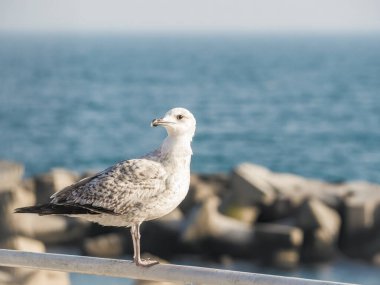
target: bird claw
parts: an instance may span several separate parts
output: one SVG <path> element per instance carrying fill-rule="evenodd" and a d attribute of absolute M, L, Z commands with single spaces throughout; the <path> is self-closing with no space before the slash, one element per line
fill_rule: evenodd
<path fill-rule="evenodd" d="M 137 259 L 134 261 L 137 266 L 148 267 L 158 264 L 159 264 L 159 262 L 155 260 L 150 260 L 150 258 L 146 259 Z"/>

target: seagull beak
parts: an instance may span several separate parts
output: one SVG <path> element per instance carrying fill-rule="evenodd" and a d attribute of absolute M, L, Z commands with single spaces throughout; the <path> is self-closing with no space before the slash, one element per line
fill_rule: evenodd
<path fill-rule="evenodd" d="M 156 127 L 162 125 L 160 126 L 165 126 L 170 125 L 175 123 L 170 121 L 163 119 L 165 118 L 158 118 L 160 119 L 156 119 L 152 120 L 151 125 L 151 127 Z"/>

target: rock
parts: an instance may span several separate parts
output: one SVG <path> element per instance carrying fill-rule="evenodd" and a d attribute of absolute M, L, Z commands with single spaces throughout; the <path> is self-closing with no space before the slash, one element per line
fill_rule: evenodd
<path fill-rule="evenodd" d="M 300 208 L 297 215 L 297 226 L 298 226 L 305 231 L 310 231 L 319 229 L 323 229 L 324 232 L 329 235 L 329 239 L 332 241 L 336 240 L 339 234 L 341 223 L 341 219 L 338 213 L 333 209 L 327 206 L 320 201 L 314 198 L 315 199 L 310 199 L 304 202 Z"/>
<path fill-rule="evenodd" d="M 70 281 L 68 273 L 63 272 L 49 271 L 35 271 L 33 272 L 27 276 L 22 278 L 21 279 L 19 283 L 21 285 L 36 285 L 34 284 L 43 285 L 48 285 L 52 284 L 57 285 L 69 285 Z"/>
<path fill-rule="evenodd" d="M 341 219 L 338 213 L 333 209 L 327 206 L 317 199 L 311 199 L 304 202 L 304 203 L 298 211 L 296 224 L 303 229 L 305 234 L 305 241 L 302 250 L 302 260 L 309 262 L 317 262 L 330 260 L 336 254 L 337 241 L 339 236 L 341 224 Z"/>
<path fill-rule="evenodd" d="M 374 203 L 376 204 L 374 208 L 374 224 L 375 224 L 374 226 L 378 228 L 379 226 L 380 228 L 380 203 Z"/>
<path fill-rule="evenodd" d="M 219 197 L 223 197 L 226 193 L 229 187 L 230 182 L 229 181 L 229 175 L 224 173 L 216 173 L 214 174 L 198 174 L 198 176 L 201 182 L 208 184 L 212 186 L 213 194 Z"/>
<path fill-rule="evenodd" d="M 22 177 L 24 173 L 24 166 L 20 164 L 14 162 L 8 161 L 0 160 L 0 192 L 4 191 L 8 191 L 8 190 L 13 188 L 18 185 L 21 181 Z"/>
<path fill-rule="evenodd" d="M 9 285 L 14 284 L 13 279 L 13 278 L 10 272 L 8 272 L 0 270 L 0 284 L 3 285 Z"/>
<path fill-rule="evenodd" d="M 255 243 L 257 247 L 265 251 L 268 249 L 272 249 L 276 248 L 287 249 L 298 248 L 302 245 L 303 241 L 303 233 L 301 229 L 297 227 L 285 225 L 277 224 L 258 223 L 255 227 L 254 232 Z"/>
<path fill-rule="evenodd" d="M 272 204 L 276 198 L 276 193 L 272 185 L 265 179 L 268 175 L 270 171 L 265 168 L 257 166 L 248 163 L 244 163 L 234 168 L 231 178 L 231 188 L 237 193 L 238 201 L 241 205 L 248 204 L 255 204 L 260 203 L 267 204 Z"/>
<path fill-rule="evenodd" d="M 347 184 L 336 184 L 324 182 L 319 180 L 309 179 L 297 175 L 286 173 L 275 173 L 264 167 L 248 163 L 243 163 L 236 167 L 232 173 L 231 182 L 231 186 L 236 194 L 237 201 L 243 204 L 261 204 L 268 207 L 277 202 L 282 203 L 279 205 L 274 205 L 271 209 L 275 209 L 281 206 L 285 209 L 282 212 L 282 216 L 286 215 L 288 211 L 292 212 L 306 199 L 311 198 L 315 198 L 322 201 L 331 207 L 336 208 L 340 206 L 341 202 L 351 191 Z"/>
<path fill-rule="evenodd" d="M 36 190 L 36 184 L 34 178 L 26 178 L 28 179 L 24 179 L 20 182 L 19 186 L 24 189 L 28 191 L 29 193 L 33 193 L 35 196 Z"/>
<path fill-rule="evenodd" d="M 217 237 L 223 234 L 227 231 L 232 232 L 235 230 L 248 232 L 251 230 L 249 226 L 234 219 L 227 217 L 223 215 L 218 212 L 218 207 L 221 201 L 216 197 L 211 197 L 203 203 L 200 207 L 194 208 L 188 220 L 182 235 L 183 241 L 196 241 L 209 236 Z"/>
<path fill-rule="evenodd" d="M 218 207 L 221 201 L 216 197 L 211 197 L 205 201 L 202 205 L 195 207 L 186 220 L 181 236 L 182 241 L 186 244 L 200 247 L 202 253 L 207 252 L 212 255 L 229 254 L 232 256 L 250 256 L 250 252 L 246 249 L 252 246 L 252 241 L 253 231 L 251 226 L 229 217 L 225 216 L 218 212 Z"/>
<path fill-rule="evenodd" d="M 306 180 L 302 177 L 285 173 L 274 173 L 264 167 L 248 163 L 243 163 L 235 168 L 231 177 L 231 185 L 236 203 L 240 205 L 260 205 L 260 215 L 259 220 L 262 222 L 270 222 L 279 219 L 285 218 L 293 214 L 297 208 L 305 198 L 304 190 L 303 189 L 306 185 Z"/>
<path fill-rule="evenodd" d="M 260 214 L 258 218 L 259 223 L 260 222 L 267 222 L 271 223 L 272 222 L 276 222 L 277 220 L 281 220 L 293 217 L 297 210 L 299 206 L 300 205 L 296 204 L 290 199 L 281 195 L 278 195 L 276 199 L 272 204 L 268 205 L 261 205 L 260 208 Z"/>
<path fill-rule="evenodd" d="M 313 263 L 320 262 L 325 262 L 329 261 L 334 258 L 337 253 L 337 248 L 336 241 L 331 239 L 331 235 L 322 228 L 320 228 L 315 230 L 306 232 L 304 236 L 304 243 L 301 252 L 301 260 L 305 262 L 309 262 Z"/>
<path fill-rule="evenodd" d="M 12 198 L 13 196 L 11 192 L 0 192 L 0 229 L 1 227 L 0 236 L 0 240 L 4 239 L 13 234 L 13 229 L 12 225 L 10 222 L 11 211 L 10 213 L 12 202 Z"/>
<path fill-rule="evenodd" d="M 376 252 L 372 258 L 372 263 L 376 266 L 380 266 L 380 252 Z"/>
<path fill-rule="evenodd" d="M 378 229 L 380 225 L 380 185 L 371 184 L 366 182 L 357 182 L 346 183 L 345 187 L 349 193 L 343 201 L 342 213 L 343 229 L 343 233 L 340 240 L 340 244 L 343 251 L 348 255 L 355 258 L 362 258 L 368 260 L 373 260 L 374 256 L 380 249 L 380 243 L 378 237 L 380 233 Z"/>
<path fill-rule="evenodd" d="M 6 191 L 0 192 L 0 226 L 1 230 L 0 235 L 0 239 L 19 233 L 22 226 L 26 231 L 30 230 L 33 226 L 30 217 L 31 216 L 22 218 L 15 214 L 14 213 L 14 209 L 18 207 L 29 205 L 33 205 L 35 202 L 35 197 L 33 192 L 26 188 L 19 185 L 14 187 L 11 191 L 5 192 Z"/>
<path fill-rule="evenodd" d="M 289 219 L 293 216 L 297 218 L 296 225 L 301 229 L 301 234 L 304 238 L 301 254 L 303 260 L 314 261 L 329 260 L 335 255 L 338 239 L 342 240 L 343 248 L 352 255 L 352 247 L 368 243 L 376 244 L 373 240 L 376 230 L 380 225 L 380 186 L 363 182 L 354 182 L 334 184 L 285 173 L 274 173 L 265 168 L 251 164 L 241 164 L 232 173 L 230 186 L 232 191 L 225 191 L 223 197 L 227 197 L 223 202 L 221 209 L 223 214 L 227 214 L 246 222 L 253 222 L 256 218 L 254 209 L 259 207 L 260 214 L 258 218 L 258 223 Z M 185 236 L 191 235 L 200 237 L 204 240 L 214 238 L 206 222 L 202 222 L 207 225 L 201 229 L 200 225 L 189 227 Z M 217 195 L 200 181 L 198 176 L 192 183 L 202 189 L 200 198 L 193 198 L 191 205 L 202 203 L 202 199 L 209 199 Z M 197 207 L 198 215 L 215 217 L 215 214 L 208 215 L 204 207 Z M 284 243 L 280 246 L 281 250 L 296 248 L 296 252 L 299 247 Z M 228 198 L 229 193 L 234 196 Z M 208 212 L 217 212 L 216 209 Z M 197 218 L 202 221 L 206 218 Z M 342 236 L 340 229 L 343 228 Z"/>
<path fill-rule="evenodd" d="M 37 240 L 32 239 L 21 236 L 16 236 L 9 238 L 1 242 L 1 248 L 11 249 L 18 250 L 23 250 L 33 252 L 45 252 L 45 245 L 41 242 Z"/>
<path fill-rule="evenodd" d="M 113 257 L 118 257 L 122 256 L 125 252 L 126 245 L 126 239 L 130 237 L 125 234 L 121 233 L 111 233 L 102 235 L 96 237 L 86 238 L 84 241 L 82 251 L 83 249 L 84 254 L 91 256 L 104 257 L 112 258 Z"/>
<path fill-rule="evenodd" d="M 88 226 L 88 222 L 82 220 L 69 218 L 61 216 L 40 216 L 33 214 L 20 214 L 14 213 L 14 210 L 19 207 L 34 205 L 36 201 L 36 199 L 31 185 L 27 186 L 30 181 L 15 187 L 11 192 L 0 192 L 0 226 L 2 230 L 0 234 L 0 238 L 3 237 L 3 238 L 14 235 L 21 235 L 43 241 L 49 243 L 58 243 L 75 241 L 84 237 Z"/>
<path fill-rule="evenodd" d="M 142 246 L 144 251 L 165 258 L 171 258 L 174 254 L 183 252 L 186 250 L 182 244 L 180 239 L 182 224 L 183 226 L 183 215 L 180 209 L 177 208 L 169 214 L 165 216 L 160 218 L 143 224 L 141 229 L 143 238 L 143 242 Z"/>
<path fill-rule="evenodd" d="M 39 175 L 35 177 L 36 186 L 36 190 L 37 204 L 41 204 L 49 202 L 51 195 L 76 182 L 80 178 L 77 174 L 71 171 L 61 168 L 53 168 L 50 172 Z"/>
<path fill-rule="evenodd" d="M 13 214 L 15 208 L 25 206 L 32 205 L 36 202 L 35 194 L 33 190 L 27 187 L 21 186 L 22 185 L 15 187 L 15 188 L 12 192 L 12 202 L 11 207 L 15 207 L 10 209 Z"/>
<path fill-rule="evenodd" d="M 259 223 L 255 225 L 254 242 L 254 251 L 253 256 L 260 259 L 260 261 L 265 264 L 281 268 L 290 269 L 295 267 L 298 265 L 300 257 L 300 251 L 303 241 L 303 232 L 297 227 L 279 224 L 267 224 Z"/>
<path fill-rule="evenodd" d="M 62 216 L 41 216 L 33 215 L 33 229 L 30 235 L 32 237 L 42 241 L 48 244 L 75 243 L 83 239 L 88 231 L 90 224 L 89 222 L 82 219 L 71 218 Z"/>
<path fill-rule="evenodd" d="M 184 201 L 179 206 L 182 212 L 186 214 L 196 205 L 201 203 L 209 198 L 213 196 L 217 196 L 221 197 L 226 194 L 226 190 L 228 186 L 228 176 L 223 174 L 209 174 L 205 175 L 197 174 L 192 174 L 191 176 L 190 187 L 189 191 Z"/>
<path fill-rule="evenodd" d="M 278 249 L 271 252 L 266 256 L 263 256 L 263 259 L 264 263 L 270 264 L 271 266 L 275 266 L 275 267 L 288 270 L 296 268 L 298 266 L 300 259 L 300 255 L 298 250 L 294 249 Z"/>
<path fill-rule="evenodd" d="M 345 238 L 350 239 L 354 239 L 358 237 L 363 236 L 370 235 L 372 230 L 375 225 L 375 215 L 377 206 L 379 202 L 369 197 L 368 199 L 363 199 L 360 197 L 352 196 L 345 199 L 344 202 L 343 216 L 344 218 L 344 230 Z"/>
<path fill-rule="evenodd" d="M 47 271 L 43 271 L 33 270 L 29 269 L 28 271 L 23 274 L 17 273 L 19 274 L 11 274 L 8 272 L 4 272 L 0 271 L 0 285 L 34 285 L 36 284 L 41 285 L 48 285 L 52 284 L 57 285 L 70 285 L 69 275 L 65 272 Z"/>
<path fill-rule="evenodd" d="M 254 206 L 242 206 L 235 204 L 229 204 L 221 209 L 221 213 L 227 216 L 251 225 L 253 225 L 256 221 L 260 212 L 259 208 Z"/>
<path fill-rule="evenodd" d="M 370 262 L 374 262 L 375 264 L 379 261 L 380 251 L 380 230 L 376 230 L 378 231 L 374 232 L 373 236 L 367 238 L 363 240 L 361 240 L 354 244 L 349 244 L 349 246 L 345 245 L 344 252 L 347 255 L 354 258 L 358 258 L 363 259 Z"/>

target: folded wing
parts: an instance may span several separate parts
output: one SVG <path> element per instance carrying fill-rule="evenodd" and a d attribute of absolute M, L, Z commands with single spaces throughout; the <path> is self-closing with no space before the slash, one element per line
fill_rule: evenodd
<path fill-rule="evenodd" d="M 167 173 L 160 163 L 147 159 L 135 159 L 123 161 L 93 176 L 82 180 L 54 194 L 50 204 L 77 208 L 79 207 L 95 213 L 104 213 L 118 215 L 126 214 L 131 209 L 138 207 L 143 203 L 149 203 L 150 200 L 155 198 L 166 188 L 165 183 L 166 183 Z"/>

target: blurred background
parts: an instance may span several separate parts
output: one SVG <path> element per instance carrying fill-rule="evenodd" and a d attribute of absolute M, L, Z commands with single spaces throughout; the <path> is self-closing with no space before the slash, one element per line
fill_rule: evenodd
<path fill-rule="evenodd" d="M 241 270 L 375 285 L 380 279 L 379 199 L 380 166 L 380 2 L 375 0 L 263 1 L 182 1 L 160 0 L 155 1 L 45 0 L 0 0 L 0 159 L 19 163 L 13 164 L 4 162 L 2 178 L 8 181 L 13 174 L 18 186 L 4 186 L 7 190 L 19 187 L 35 195 L 28 201 L 42 202 L 49 193 L 89 172 L 105 168 L 120 160 L 137 157 L 157 147 L 165 135 L 163 129 L 150 129 L 151 119 L 161 116 L 170 108 L 180 106 L 190 109 L 197 119 L 197 132 L 193 142 L 192 187 L 200 193 L 209 187 L 214 196 L 207 200 L 201 194 L 190 197 L 178 214 L 189 224 L 187 217 L 193 212 L 213 208 L 215 196 L 220 200 L 218 215 L 231 218 L 240 206 L 250 214 L 239 221 L 259 230 L 266 238 L 267 232 L 260 224 L 280 226 L 279 232 L 291 236 L 300 229 L 304 241 L 274 252 L 271 260 L 264 260 L 260 255 L 238 256 L 216 250 L 207 253 L 207 258 L 196 259 L 205 243 L 228 243 L 233 251 L 234 240 L 218 240 L 213 233 L 201 241 L 184 242 L 184 233 L 176 227 L 171 237 L 181 241 L 176 249 L 179 254 L 170 254 L 170 261 Z M 264 196 L 269 194 L 254 184 L 248 190 L 240 184 L 261 171 L 261 166 L 272 171 L 258 176 L 273 186 L 271 191 L 277 195 L 272 202 L 253 196 L 248 206 L 239 203 L 254 192 Z M 320 251 L 322 247 L 315 246 L 317 230 L 326 226 L 332 234 L 326 256 L 312 259 L 309 250 Z M 72 274 L 63 282 L 80 285 L 92 282 L 124 284 L 122 280 Z M 80 252 L 74 248 L 61 246 L 74 241 L 56 242 L 41 237 L 49 251 Z M 106 229 L 81 224 L 81 239 L 102 235 Z M 281 186 L 307 189 L 301 201 L 294 202 L 294 194 L 281 190 Z M 24 230 L 12 229 L 10 236 L 36 238 L 36 233 L 28 235 Z M 325 210 L 339 222 L 331 226 L 323 224 Z M 296 174 L 291 183 L 287 177 L 276 177 L 276 172 Z M 123 256 L 131 251 L 124 243 L 119 254 Z M 149 226 L 143 246 L 149 247 Z M 277 262 L 278 252 L 285 256 L 285 261 Z M 103 255 L 92 251 L 84 249 L 86 255 Z M 354 248 L 358 244 L 370 244 L 369 248 Z M 119 233 L 111 232 L 121 244 Z M 257 237 L 254 244 L 237 245 L 257 247 Z M 310 217 L 307 221 L 300 220 L 300 216 Z M 130 239 L 128 232 L 123 232 L 125 239 Z M 146 250 L 157 255 L 160 250 Z M 309 226 L 314 218 L 317 226 Z M 353 231 L 360 235 L 349 236 Z M 354 202 L 345 198 L 355 197 Z"/>

